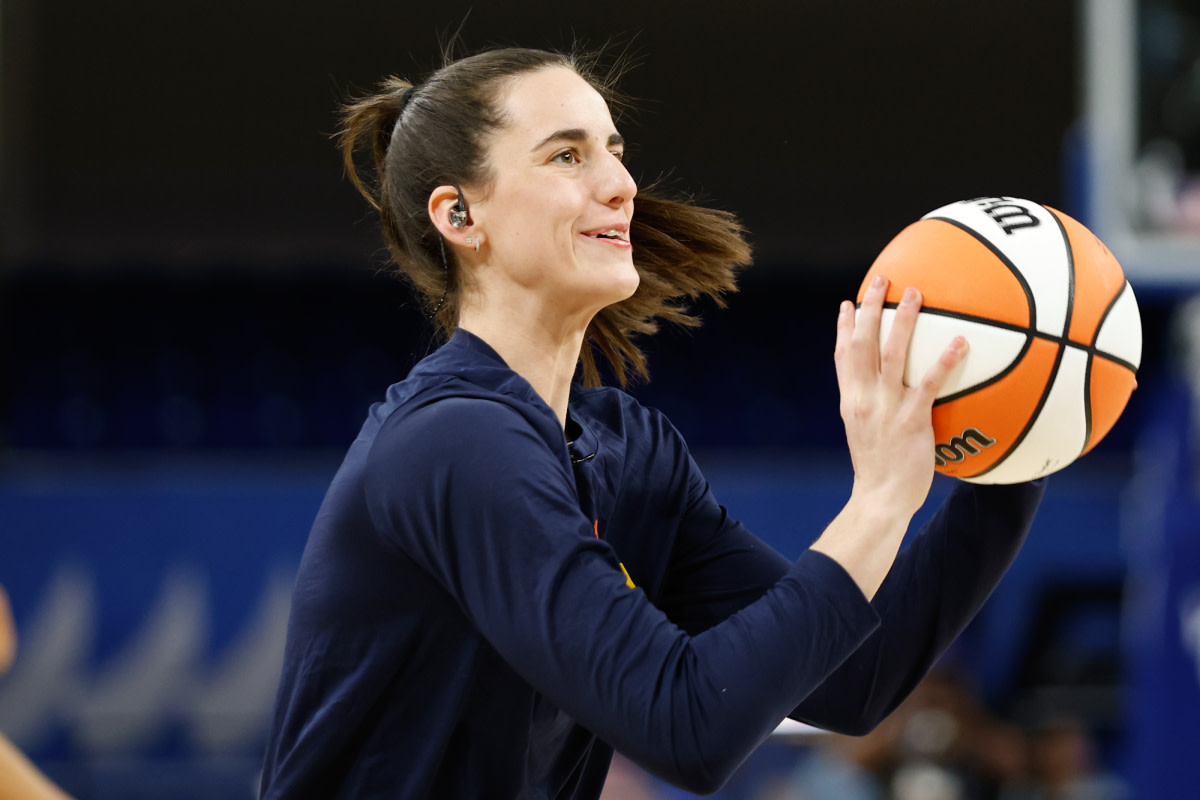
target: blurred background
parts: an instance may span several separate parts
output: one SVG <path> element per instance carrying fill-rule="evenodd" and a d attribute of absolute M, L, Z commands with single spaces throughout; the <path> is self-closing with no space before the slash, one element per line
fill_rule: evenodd
<path fill-rule="evenodd" d="M 1119 423 L 1096 451 L 1055 477 L 1024 552 L 974 624 L 910 704 L 866 740 L 782 733 L 752 757 L 719 797 L 750 800 L 892 798 L 1155 798 L 1196 796 L 1194 758 L 1200 750 L 1200 531 L 1192 399 L 1200 390 L 1200 180 L 1200 1 L 1110 0 L 706 2 L 612 0 L 586 7 L 538 0 L 409 2 L 0 0 L 0 581 L 8 590 L 21 639 L 15 664 L 0 681 L 0 729 L 77 798 L 252 798 L 278 673 L 292 577 L 322 493 L 370 405 L 435 344 L 404 286 L 389 276 L 372 215 L 345 179 L 331 140 L 337 103 L 392 73 L 416 79 L 439 63 L 440 46 L 461 25 L 466 48 L 618 43 L 641 62 L 624 81 L 638 112 L 618 124 L 631 144 L 627 160 L 640 183 L 658 178 L 744 218 L 758 258 L 727 310 L 708 309 L 699 332 L 667 331 L 648 344 L 653 380 L 632 390 L 680 427 L 723 503 L 784 553 L 796 557 L 842 505 L 850 487 L 831 355 L 837 301 L 852 296 L 875 254 L 904 226 L 936 207 L 968 197 L 1011 194 L 1059 208 L 1092 226 L 1124 264 L 1141 306 L 1145 345 L 1138 390 Z M 686 796 L 618 763 L 608 796 L 637 799 Z"/>

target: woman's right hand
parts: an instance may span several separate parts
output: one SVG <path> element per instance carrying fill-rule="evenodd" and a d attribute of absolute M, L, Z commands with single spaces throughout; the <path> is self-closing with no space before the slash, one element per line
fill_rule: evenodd
<path fill-rule="evenodd" d="M 841 410 L 854 471 L 854 482 L 849 502 L 811 548 L 837 561 L 851 576 L 868 599 L 872 599 L 892 565 L 911 518 L 924 502 L 933 481 L 935 444 L 932 423 L 932 405 L 949 374 L 966 354 L 966 341 L 957 336 L 916 386 L 905 386 L 903 378 L 908 348 L 921 303 L 920 293 L 910 286 L 899 303 L 887 341 L 880 347 L 879 336 L 887 279 L 879 275 L 868 289 L 856 318 L 853 302 L 843 302 L 839 313 L 835 357 L 841 401 Z"/>
<path fill-rule="evenodd" d="M 966 354 L 966 341 L 957 336 L 916 386 L 906 386 L 903 380 L 909 344 L 921 305 L 921 293 L 914 287 L 907 288 L 897 307 L 887 341 L 881 346 L 879 341 L 882 312 L 888 284 L 884 275 L 877 276 L 866 292 L 857 318 L 852 303 L 844 302 L 839 316 L 835 357 L 841 401 L 841 411 L 854 470 L 854 492 L 869 494 L 896 512 L 911 517 L 924 502 L 933 480 L 935 442 L 932 423 L 932 405 L 948 376 Z"/>

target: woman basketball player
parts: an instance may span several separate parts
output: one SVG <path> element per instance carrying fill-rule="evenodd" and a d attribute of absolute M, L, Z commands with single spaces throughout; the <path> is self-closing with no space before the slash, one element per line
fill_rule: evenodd
<path fill-rule="evenodd" d="M 847 302 L 838 317 L 835 359 L 854 478 L 849 501 L 807 552 L 793 564 L 725 514 L 671 423 L 617 388 L 596 387 L 598 354 L 619 378 L 646 368 L 632 337 L 684 316 L 680 301 L 729 291 L 750 253 L 732 216 L 642 192 L 622 163 L 623 141 L 609 113 L 609 85 L 579 58 L 510 48 L 451 62 L 415 86 L 397 79 L 347 109 L 341 142 L 355 182 L 378 208 L 392 258 L 449 339 L 375 404 L 328 492 L 310 535 L 296 583 L 283 673 L 260 793 L 266 798 L 596 798 L 615 748 L 663 779 L 695 792 L 714 792 L 785 716 L 851 734 L 870 730 L 904 698 L 980 607 L 1019 549 L 1042 493 L 1040 486 L 957 486 L 914 543 L 898 554 L 907 527 L 930 490 L 933 472 L 932 400 L 966 347 L 954 340 L 918 386 L 905 387 L 902 367 L 921 297 L 908 291 L 886 344 L 877 343 L 886 279 L 870 288 L 858 319 Z M 353 155 L 364 148 L 373 156 L 376 181 L 359 180 Z"/>

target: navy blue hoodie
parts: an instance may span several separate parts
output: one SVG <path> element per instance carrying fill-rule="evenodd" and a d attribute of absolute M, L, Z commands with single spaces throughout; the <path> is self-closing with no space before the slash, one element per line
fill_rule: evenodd
<path fill-rule="evenodd" d="M 663 416 L 616 389 L 577 389 L 570 400 L 567 436 L 550 408 L 486 343 L 461 329 L 375 405 L 331 485 L 311 531 L 295 587 L 284 667 L 262 781 L 263 798 L 597 798 L 615 748 L 660 777 L 693 792 L 713 792 L 785 716 L 849 734 L 869 731 L 904 698 L 980 607 L 1020 547 L 1043 491 L 1040 486 L 958 486 L 918 538 L 904 550 L 871 604 L 837 562 L 810 550 L 791 563 L 747 531 L 718 504 L 678 433 Z"/>

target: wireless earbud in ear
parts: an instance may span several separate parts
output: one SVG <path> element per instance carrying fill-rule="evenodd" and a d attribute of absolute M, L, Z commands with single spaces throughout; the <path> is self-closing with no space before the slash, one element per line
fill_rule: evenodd
<path fill-rule="evenodd" d="M 458 197 L 457 202 L 451 210 L 449 214 L 449 220 L 451 225 L 456 228 L 461 228 L 465 227 L 469 220 L 469 214 L 462 196 L 461 188 L 454 184 Z"/>

